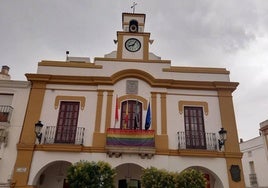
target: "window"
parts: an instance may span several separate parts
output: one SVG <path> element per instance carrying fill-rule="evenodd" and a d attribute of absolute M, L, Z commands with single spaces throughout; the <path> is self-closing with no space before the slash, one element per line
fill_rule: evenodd
<path fill-rule="evenodd" d="M 80 103 L 78 102 L 63 102 L 65 101 L 61 102 L 60 107 L 58 118 L 56 133 L 55 143 L 75 143 L 75 141 L 77 126 L 79 111 L 79 107 Z"/>
<path fill-rule="evenodd" d="M 206 149 L 206 142 L 204 126 L 203 112 L 203 108 L 201 107 L 191 107 L 185 106 L 184 109 L 185 132 L 186 144 L 186 148 L 191 149 Z"/>
<path fill-rule="evenodd" d="M 140 101 L 132 100 L 130 100 L 122 102 L 121 111 L 120 129 L 142 129 L 142 123 L 141 125 L 142 115 L 142 103 L 138 102 Z"/>
<path fill-rule="evenodd" d="M 255 168 L 254 161 L 250 161 L 249 163 L 249 167 L 250 173 L 249 172 L 250 185 L 253 186 L 257 186 L 258 185 L 257 181 L 257 177 L 255 172 Z"/>

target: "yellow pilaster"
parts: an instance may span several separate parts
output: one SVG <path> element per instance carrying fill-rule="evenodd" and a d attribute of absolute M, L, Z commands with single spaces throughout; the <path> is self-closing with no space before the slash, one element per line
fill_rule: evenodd
<path fill-rule="evenodd" d="M 107 96 L 107 101 L 106 110 L 106 114 L 105 129 L 105 133 L 107 129 L 111 127 L 111 119 L 112 109 L 112 105 L 113 91 L 108 91 Z"/>
<path fill-rule="evenodd" d="M 228 170 L 229 187 L 232 188 L 244 188 L 245 186 L 242 164 L 241 159 L 242 157 L 239 146 L 238 136 L 234 110 L 232 96 L 232 91 L 228 90 L 220 89 L 222 90 L 218 90 L 219 102 L 220 111 L 221 115 L 221 120 L 222 126 L 226 131 L 227 129 L 227 139 L 225 143 L 224 150 L 224 152 L 229 153 L 234 153 L 241 156 L 241 157 L 230 157 L 226 158 L 227 172 Z M 230 169 L 232 165 L 238 165 L 241 171 L 240 173 L 241 179 L 241 180 L 237 182 L 232 180 Z"/>
<path fill-rule="evenodd" d="M 95 126 L 95 130 L 93 134 L 93 147 L 103 148 L 105 145 L 106 138 L 104 133 L 100 133 L 101 121 L 102 115 L 103 97 L 103 90 L 99 90 L 98 93 L 97 104 L 96 109 Z"/>
<path fill-rule="evenodd" d="M 18 154 L 17 152 L 17 157 L 14 168 L 13 180 L 15 183 L 15 187 L 29 187 L 27 185 L 31 166 L 36 139 L 35 136 L 35 124 L 40 118 L 45 92 L 46 82 L 33 81 L 32 84 L 32 89 L 31 89 L 28 103 L 26 113 L 20 138 L 19 142 L 17 146 Z"/>
<path fill-rule="evenodd" d="M 166 135 L 167 133 L 167 113 L 166 98 L 166 93 L 161 93 L 161 134 Z"/>

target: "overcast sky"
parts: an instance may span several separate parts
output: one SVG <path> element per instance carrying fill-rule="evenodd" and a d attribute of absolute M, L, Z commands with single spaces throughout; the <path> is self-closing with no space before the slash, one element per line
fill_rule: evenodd
<path fill-rule="evenodd" d="M 171 60 L 172 66 L 218 67 L 229 69 L 231 81 L 241 83 L 233 94 L 239 137 L 247 140 L 258 136 L 259 123 L 268 119 L 268 41 L 268 0 L 169 0 L 165 1 L 147 0 L 137 0 L 136 13 L 146 13 L 146 22 L 145 31 L 151 33 L 151 39 L 155 40 L 149 50 L 164 59 Z M 96 57 L 100 57 L 116 49 L 112 39 L 116 39 L 116 31 L 121 31 L 122 12 L 130 12 L 133 1 L 127 0 L 0 0 L 0 57 L 1 65 L 9 65 L 12 79 L 19 80 L 26 80 L 24 73 L 35 73 L 37 69 L 37 63 L 43 60 L 65 60 L 65 51 L 70 50 L 70 56 L 79 56 L 88 57 L 92 60 Z"/>

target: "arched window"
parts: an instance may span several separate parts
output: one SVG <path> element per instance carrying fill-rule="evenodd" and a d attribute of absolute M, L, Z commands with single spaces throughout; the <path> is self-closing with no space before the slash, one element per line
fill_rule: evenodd
<path fill-rule="evenodd" d="M 136 100 L 129 100 L 122 102 L 121 111 L 120 129 L 142 129 L 142 103 Z"/>
<path fill-rule="evenodd" d="M 138 22 L 135 20 L 131 20 L 129 23 L 129 32 L 138 32 Z"/>

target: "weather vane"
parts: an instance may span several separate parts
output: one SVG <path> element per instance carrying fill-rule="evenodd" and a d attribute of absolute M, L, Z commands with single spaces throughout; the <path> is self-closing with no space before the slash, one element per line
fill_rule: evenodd
<path fill-rule="evenodd" d="M 131 9 L 133 9 L 133 15 L 135 12 L 135 6 L 138 4 L 135 2 L 133 2 L 133 6 L 132 4 Z"/>

